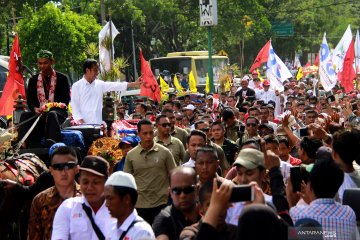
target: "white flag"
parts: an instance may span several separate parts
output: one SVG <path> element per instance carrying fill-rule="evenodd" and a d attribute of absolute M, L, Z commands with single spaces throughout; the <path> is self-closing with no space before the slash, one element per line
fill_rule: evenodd
<path fill-rule="evenodd" d="M 302 66 L 300 60 L 300 54 L 296 53 L 295 52 L 295 57 L 293 67 L 297 69 L 298 68 Z"/>
<path fill-rule="evenodd" d="M 359 30 L 357 30 L 355 41 L 354 47 L 355 51 L 355 65 L 356 73 L 360 72 L 360 41 Z"/>
<path fill-rule="evenodd" d="M 351 29 L 349 24 L 342 38 L 338 44 L 333 52 L 332 62 L 335 66 L 335 72 L 342 72 L 343 68 L 344 60 L 346 53 L 349 48 L 350 44 L 352 40 L 352 34 Z"/>
<path fill-rule="evenodd" d="M 115 38 L 119 33 L 115 26 L 111 20 L 111 28 L 112 42 L 111 40 L 112 46 L 112 57 L 111 54 L 110 48 L 109 48 L 104 47 L 107 45 L 104 40 L 110 38 L 110 22 L 107 22 L 100 32 L 99 33 L 99 56 L 100 66 L 101 72 L 105 71 L 109 71 L 111 67 L 111 62 L 114 57 L 114 47 L 113 42 Z"/>
<path fill-rule="evenodd" d="M 334 69 L 333 66 L 330 55 L 330 52 L 326 38 L 326 33 L 324 33 L 324 35 L 320 50 L 320 60 L 319 69 L 320 81 L 325 91 L 331 91 L 332 88 L 336 85 L 337 81 L 337 77 Z"/>
<path fill-rule="evenodd" d="M 291 73 L 284 63 L 282 61 L 276 54 L 273 49 L 272 45 L 270 43 L 269 54 L 267 64 L 267 69 L 266 73 L 267 77 L 273 86 L 273 89 L 278 89 L 276 90 L 283 91 L 284 89 L 283 82 L 287 79 L 293 77 Z"/>

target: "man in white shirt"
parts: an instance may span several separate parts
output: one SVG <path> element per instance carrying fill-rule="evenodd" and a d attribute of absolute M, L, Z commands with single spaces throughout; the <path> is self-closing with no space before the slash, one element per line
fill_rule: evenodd
<path fill-rule="evenodd" d="M 181 166 L 196 168 L 195 167 L 195 160 L 197 149 L 206 145 L 207 138 L 204 132 L 197 130 L 193 130 L 188 137 L 187 144 L 187 152 L 189 153 L 190 157 L 190 159 Z"/>
<path fill-rule="evenodd" d="M 270 100 L 271 101 L 275 102 L 275 98 L 276 96 L 274 90 L 271 90 L 270 87 L 270 81 L 266 79 L 265 81 L 264 79 L 263 85 L 264 89 L 263 90 L 259 90 L 256 95 L 256 99 L 261 100 L 263 100 L 265 104 L 268 104 Z"/>
<path fill-rule="evenodd" d="M 80 168 L 80 189 L 83 196 L 79 197 L 69 198 L 62 203 L 56 212 L 53 224 L 52 235 L 51 239 L 56 240 L 72 239 L 73 240 L 90 240 L 105 239 L 105 234 L 110 225 L 117 220 L 110 216 L 109 211 L 105 204 L 104 189 L 104 185 L 108 176 L 109 170 L 109 163 L 103 158 L 96 156 L 86 156 L 82 162 Z"/>
<path fill-rule="evenodd" d="M 106 235 L 106 240 L 111 240 L 126 239 L 130 240 L 143 239 L 155 239 L 154 233 L 150 225 L 142 218 L 138 215 L 136 209 L 134 208 L 138 197 L 137 186 L 134 178 L 131 174 L 120 171 L 112 174 L 106 182 L 105 185 L 105 194 L 106 204 L 112 216 L 117 219 L 117 222 L 113 222 Z"/>
<path fill-rule="evenodd" d="M 102 124 L 102 118 L 103 96 L 105 92 L 113 91 L 117 91 L 123 93 L 130 87 L 134 87 L 141 84 L 141 77 L 134 82 L 129 83 L 127 82 L 105 82 L 101 80 L 97 79 L 99 71 L 99 67 L 97 61 L 93 59 L 89 59 L 84 62 L 83 68 L 84 74 L 82 79 L 73 84 L 71 92 L 71 104 L 73 117 L 75 121 L 79 124 Z"/>

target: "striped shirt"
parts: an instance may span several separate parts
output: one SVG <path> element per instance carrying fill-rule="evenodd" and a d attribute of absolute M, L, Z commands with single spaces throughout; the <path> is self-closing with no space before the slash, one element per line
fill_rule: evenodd
<path fill-rule="evenodd" d="M 290 209 L 290 215 L 295 223 L 299 220 L 305 218 L 310 218 L 315 220 L 319 222 L 322 226 L 322 230 L 325 231 L 334 232 L 335 234 L 334 238 L 329 239 L 339 239 L 346 240 L 357 239 L 358 235 L 357 225 L 356 220 L 356 216 L 353 210 L 348 206 L 342 205 L 338 203 L 333 199 L 325 198 L 320 198 L 322 199 L 317 199 L 311 202 L 310 205 L 304 205 L 296 206 Z"/>

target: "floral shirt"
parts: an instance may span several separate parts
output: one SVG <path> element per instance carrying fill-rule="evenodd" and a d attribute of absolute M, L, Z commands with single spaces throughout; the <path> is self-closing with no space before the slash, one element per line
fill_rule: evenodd
<path fill-rule="evenodd" d="M 28 227 L 28 239 L 35 240 L 40 240 L 51 239 L 52 227 L 53 220 L 55 215 L 55 212 L 65 199 L 61 197 L 57 190 L 55 186 L 53 186 L 41 192 L 33 199 L 30 212 L 30 217 Z M 75 182 L 75 193 L 73 197 L 81 195 L 80 190 L 80 186 Z"/>

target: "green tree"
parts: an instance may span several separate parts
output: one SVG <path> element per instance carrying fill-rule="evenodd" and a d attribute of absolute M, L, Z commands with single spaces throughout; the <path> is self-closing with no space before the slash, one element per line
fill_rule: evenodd
<path fill-rule="evenodd" d="M 53 52 L 56 62 L 56 69 L 65 72 L 69 74 L 73 72 L 80 73 L 82 63 L 86 58 L 87 43 L 99 41 L 97 35 L 101 28 L 93 16 L 85 15 L 80 15 L 66 8 L 63 12 L 52 3 L 48 3 L 35 12 L 30 7 L 26 7 L 23 12 L 24 18 L 19 21 L 18 29 L 24 63 L 31 67 L 36 67 L 36 53 L 41 49 L 46 49 Z"/>

